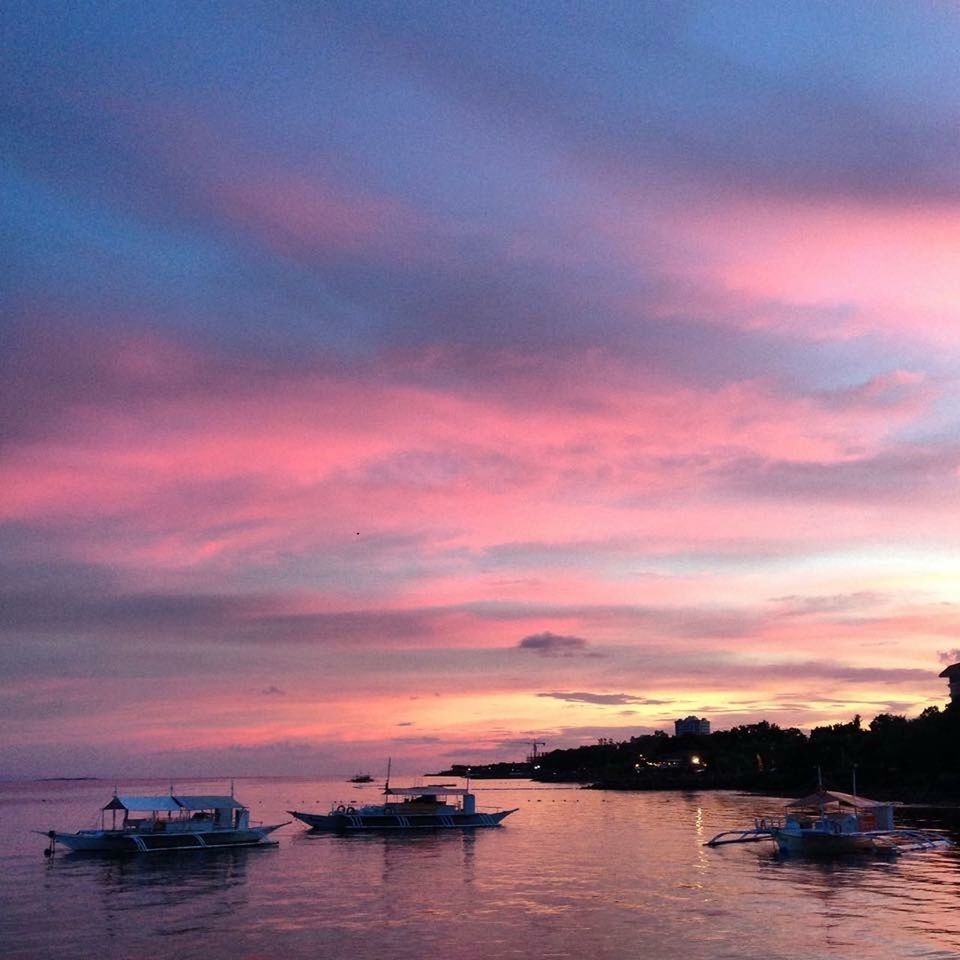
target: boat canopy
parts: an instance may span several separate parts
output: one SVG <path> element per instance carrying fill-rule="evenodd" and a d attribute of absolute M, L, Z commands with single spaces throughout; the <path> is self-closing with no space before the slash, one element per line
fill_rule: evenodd
<path fill-rule="evenodd" d="M 450 786 L 440 785 L 433 785 L 429 786 L 398 788 L 389 787 L 384 792 L 389 795 L 406 796 L 465 796 L 470 793 L 467 789 Z"/>
<path fill-rule="evenodd" d="M 114 796 L 108 804 L 101 809 L 106 810 L 126 810 L 132 812 L 152 812 L 156 811 L 171 812 L 179 811 L 181 807 L 173 796 L 167 795 L 159 796 Z"/>
<path fill-rule="evenodd" d="M 822 790 L 808 796 L 791 801 L 786 804 L 787 809 L 798 808 L 817 807 L 830 803 L 834 803 L 862 810 L 890 807 L 890 803 L 876 801 L 861 797 L 835 791 Z"/>
<path fill-rule="evenodd" d="M 244 809 L 244 805 L 230 796 L 204 795 L 197 795 L 193 796 L 178 796 L 174 798 L 184 809 L 193 811 L 215 809 Z"/>
<path fill-rule="evenodd" d="M 125 810 L 129 812 L 171 812 L 219 809 L 245 809 L 243 805 L 230 796 L 203 795 L 197 796 L 182 796 L 162 795 L 160 796 L 114 796 L 109 803 L 101 809 L 106 810 Z"/>

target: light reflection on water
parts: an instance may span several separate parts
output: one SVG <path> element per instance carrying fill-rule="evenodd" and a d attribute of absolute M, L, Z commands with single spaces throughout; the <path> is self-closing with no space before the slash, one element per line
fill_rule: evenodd
<path fill-rule="evenodd" d="M 7 844 L 0 873 L 0 941 L 5 959 L 150 956 L 159 960 L 345 957 L 406 960 L 434 953 L 456 960 L 479 958 L 625 958 L 779 960 L 883 960 L 960 958 L 960 857 L 955 851 L 912 854 L 895 859 L 814 862 L 776 858 L 766 844 L 709 849 L 702 844 L 717 832 L 779 813 L 780 801 L 721 793 L 607 793 L 512 782 L 475 782 L 482 807 L 520 807 L 501 829 L 412 835 L 327 836 L 292 825 L 279 831 L 279 848 L 174 854 L 118 860 L 58 855 L 49 863 L 41 857 L 44 840 L 28 830 L 87 825 L 113 788 L 103 783 L 0 785 L 0 815 Z M 264 822 L 287 820 L 286 809 L 325 809 L 334 798 L 373 799 L 379 789 L 319 781 L 255 780 L 237 782 L 237 793 Z M 182 792 L 223 792 L 224 784 L 176 785 Z M 163 793 L 165 785 L 123 786 L 131 792 Z"/>

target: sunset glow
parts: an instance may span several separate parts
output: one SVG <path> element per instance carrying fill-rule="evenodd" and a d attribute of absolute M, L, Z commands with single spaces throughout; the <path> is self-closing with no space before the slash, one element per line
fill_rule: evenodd
<path fill-rule="evenodd" d="M 960 407 L 959 15 L 945 4 L 796 5 L 780 19 L 765 4 L 629 3 L 585 7 L 423 3 L 74 6 L 15 3 L 3 13 L 3 181 L 0 502 L 1 768 L 3 775 L 324 774 L 393 764 L 410 772 L 524 756 L 534 739 L 553 749 L 671 728 L 674 718 L 702 714 L 718 729 L 763 719 L 800 729 L 887 712 L 911 715 L 947 699 L 938 671 L 960 656 Z"/>

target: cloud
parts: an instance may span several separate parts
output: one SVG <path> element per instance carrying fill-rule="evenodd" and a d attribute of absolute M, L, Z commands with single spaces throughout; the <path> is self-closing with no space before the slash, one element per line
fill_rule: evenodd
<path fill-rule="evenodd" d="M 842 503 L 900 503 L 906 495 L 921 498 L 926 502 L 952 501 L 960 488 L 960 449 L 951 443 L 938 447 L 909 445 L 883 450 L 864 456 L 853 456 L 829 461 L 807 460 L 781 460 L 753 456 L 734 459 L 711 472 L 718 488 L 730 492 L 786 501 L 802 499 L 831 500 Z"/>
<path fill-rule="evenodd" d="M 80 594 L 49 589 L 44 591 L 12 591 L 2 594 L 5 613 L 0 632 L 8 634 L 28 630 L 38 634 L 86 633 L 94 630 L 105 636 L 129 636 L 131 632 L 156 640 L 180 641 L 184 635 L 226 643 L 258 643 L 268 639 L 290 643 L 345 643 L 371 641 L 429 639 L 440 618 L 434 611 L 380 610 L 314 611 L 297 609 L 302 601 L 280 594 L 221 595 L 150 593 L 125 594 L 121 592 Z"/>
<path fill-rule="evenodd" d="M 552 692 L 548 693 L 537 693 L 538 697 L 555 699 L 572 703 L 583 703 L 607 706 L 635 704 L 644 705 L 665 705 L 674 701 L 671 700 L 660 700 L 640 697 L 623 693 L 615 694 L 607 694 L 584 692 Z"/>
<path fill-rule="evenodd" d="M 823 392 L 817 396 L 825 406 L 846 412 L 880 411 L 884 416 L 913 415 L 934 400 L 934 388 L 926 382 L 926 377 L 921 373 L 899 369 L 888 373 L 878 374 L 864 382 L 850 387 Z"/>
<path fill-rule="evenodd" d="M 960 301 L 955 53 L 960 21 L 944 4 L 804 5 L 671 3 L 449 5 L 433 0 L 258 7 L 238 19 L 223 2 L 150 8 L 150 29 L 114 4 L 91 31 L 82 7 L 40 1 L 40 16 L 11 19 L 0 74 L 0 133 L 10 152 L 0 180 L 8 214 L 0 240 L 0 635 L 0 717 L 22 757 L 43 741 L 105 742 L 120 728 L 131 742 L 258 743 L 308 728 L 321 744 L 356 736 L 382 757 L 399 721 L 426 731 L 417 758 L 448 744 L 549 737 L 571 704 L 596 704 L 611 721 L 707 703 L 731 719 L 841 717 L 849 704 L 930 703 L 944 691 L 927 667 L 960 632 L 949 588 L 956 579 Z M 280 751 L 296 762 L 299 738 Z"/>
<path fill-rule="evenodd" d="M 550 737 L 550 744 L 559 744 L 555 749 L 560 749 L 584 745 L 593 745 L 600 740 L 607 740 L 615 742 L 625 742 L 632 738 L 654 733 L 657 728 L 665 726 L 663 722 L 656 721 L 643 724 L 599 725 L 559 726 L 543 735 Z M 673 733 L 672 720 L 665 724 Z"/>
<path fill-rule="evenodd" d="M 547 631 L 542 633 L 527 636 L 521 639 L 517 645 L 518 649 L 530 650 L 542 656 L 549 657 L 562 657 L 585 656 L 588 645 L 587 641 L 579 637 L 558 635 Z"/>
<path fill-rule="evenodd" d="M 875 684 L 905 684 L 930 682 L 932 675 L 932 671 L 916 668 L 884 667 L 864 667 L 836 661 L 794 661 L 764 664 L 755 669 L 772 678 L 784 676 L 788 677 L 812 679 L 818 678 L 840 682 L 862 683 L 866 685 Z"/>
<path fill-rule="evenodd" d="M 836 614 L 859 613 L 865 610 L 874 610 L 890 602 L 890 596 L 874 591 L 858 591 L 853 593 L 817 596 L 787 596 L 772 598 L 771 602 L 777 606 L 779 615 L 791 617 L 818 616 L 824 614 Z"/>
<path fill-rule="evenodd" d="M 363 16 L 338 12 L 338 22 L 385 45 L 431 88 L 458 99 L 464 110 L 562 146 L 585 165 L 623 170 L 656 167 L 758 192 L 941 200 L 959 193 L 956 171 L 945 160 L 957 150 L 957 135 L 944 120 L 946 92 L 954 88 L 945 68 L 958 38 L 958 24 L 948 13 L 931 8 L 924 19 L 906 17 L 895 4 L 878 4 L 866 34 L 856 9 L 833 8 L 829 18 L 800 6 L 785 18 L 761 3 L 705 8 L 647 3 L 596 8 L 589 17 L 554 16 L 545 30 L 536 8 L 457 11 L 457 15 L 433 2 L 401 13 L 386 3 L 367 4 Z M 877 84 L 879 54 L 889 57 L 891 47 L 926 80 L 912 82 L 913 69 Z M 928 74 L 915 59 L 928 48 L 937 51 L 923 60 L 944 65 Z"/>
<path fill-rule="evenodd" d="M 955 648 L 946 651 L 938 652 L 937 655 L 940 663 L 947 665 L 960 661 L 960 648 Z"/>
<path fill-rule="evenodd" d="M 443 742 L 442 738 L 430 735 L 423 735 L 419 736 L 404 736 L 392 738 L 390 744 L 398 744 L 402 746 L 425 745 L 432 746 Z"/>

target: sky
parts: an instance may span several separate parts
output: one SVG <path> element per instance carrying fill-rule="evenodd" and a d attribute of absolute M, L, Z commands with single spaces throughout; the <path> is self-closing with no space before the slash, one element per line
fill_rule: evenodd
<path fill-rule="evenodd" d="M 938 671 L 960 657 L 960 7 L 945 0 L 834 2 L 440 2 L 59 2 L 11 0 L 0 12 L 0 754 L 0 776 L 322 775 L 393 769 L 419 775 L 455 763 L 479 763 L 663 730 L 692 713 L 717 729 L 763 720 L 801 728 L 944 705 L 948 690 Z"/>

